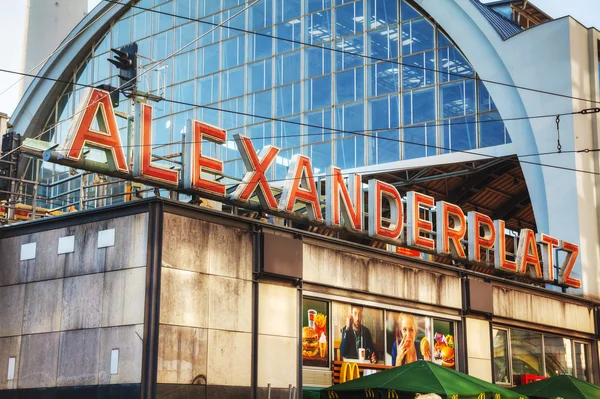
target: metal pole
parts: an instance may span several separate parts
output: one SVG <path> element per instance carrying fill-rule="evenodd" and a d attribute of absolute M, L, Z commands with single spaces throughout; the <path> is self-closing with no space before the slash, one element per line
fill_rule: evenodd
<path fill-rule="evenodd" d="M 271 399 L 271 385 L 272 384 L 268 383 L 267 388 L 267 399 Z"/>
<path fill-rule="evenodd" d="M 38 184 L 34 182 L 33 189 L 32 209 L 31 212 L 32 216 L 32 220 L 35 220 L 36 215 L 37 199 L 37 194 Z"/>

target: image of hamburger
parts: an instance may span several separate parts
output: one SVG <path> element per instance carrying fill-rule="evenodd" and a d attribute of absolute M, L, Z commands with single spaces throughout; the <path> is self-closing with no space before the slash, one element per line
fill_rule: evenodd
<path fill-rule="evenodd" d="M 315 329 L 308 326 L 303 327 L 302 334 L 302 353 L 303 357 L 312 357 L 316 356 L 319 351 L 319 337 Z"/>
<path fill-rule="evenodd" d="M 424 359 L 430 361 L 432 357 L 431 354 L 431 349 L 429 341 L 427 337 L 423 337 L 421 340 L 420 347 L 421 354 L 422 354 Z"/>
<path fill-rule="evenodd" d="M 455 363 L 454 349 L 453 348 L 449 346 L 445 346 L 441 351 L 442 366 L 452 368 L 454 367 Z"/>

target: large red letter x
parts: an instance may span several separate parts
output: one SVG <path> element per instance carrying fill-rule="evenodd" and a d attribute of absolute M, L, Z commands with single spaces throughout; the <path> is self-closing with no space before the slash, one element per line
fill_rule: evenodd
<path fill-rule="evenodd" d="M 266 177 L 266 173 L 280 150 L 275 147 L 270 145 L 263 148 L 259 155 L 257 154 L 250 139 L 237 133 L 234 137 L 235 141 L 247 170 L 247 171 L 242 181 L 230 196 L 231 199 L 243 202 L 247 202 L 257 188 L 261 189 L 257 193 L 262 206 L 271 210 L 277 210 L 278 205 L 269 185 Z"/>

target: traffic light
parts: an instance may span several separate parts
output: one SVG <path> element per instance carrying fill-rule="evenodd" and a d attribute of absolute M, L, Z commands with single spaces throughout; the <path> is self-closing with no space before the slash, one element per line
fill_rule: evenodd
<path fill-rule="evenodd" d="M 137 43 L 132 43 L 117 49 L 111 49 L 115 55 L 115 59 L 107 59 L 119 69 L 120 87 L 121 90 L 133 89 L 136 85 L 137 67 L 137 57 L 138 47 Z"/>
<path fill-rule="evenodd" d="M 13 132 L 10 132 L 3 135 L 1 139 L 0 154 L 0 191 L 5 191 L 0 193 L 0 200 L 7 200 L 11 197 L 9 193 L 11 185 L 11 181 L 3 177 L 15 178 L 17 173 L 17 169 L 19 158 L 19 151 L 10 152 L 14 149 L 19 147 L 21 142 L 21 136 Z"/>

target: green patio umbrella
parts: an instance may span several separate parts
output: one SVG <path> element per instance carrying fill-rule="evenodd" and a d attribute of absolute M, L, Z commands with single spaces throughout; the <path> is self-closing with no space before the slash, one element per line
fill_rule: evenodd
<path fill-rule="evenodd" d="M 559 397 L 565 399 L 585 399 L 600 398 L 600 387 L 595 385 L 578 379 L 569 375 L 561 375 L 512 388 L 513 391 L 527 395 L 533 398 L 554 398 Z"/>
<path fill-rule="evenodd" d="M 367 398 L 384 399 L 413 399 L 416 393 L 435 393 L 446 399 L 527 399 L 525 395 L 520 394 L 457 371 L 426 361 L 418 361 L 399 367 L 393 368 L 374 374 L 330 387 L 321 391 L 321 399 L 363 399 Z"/>

